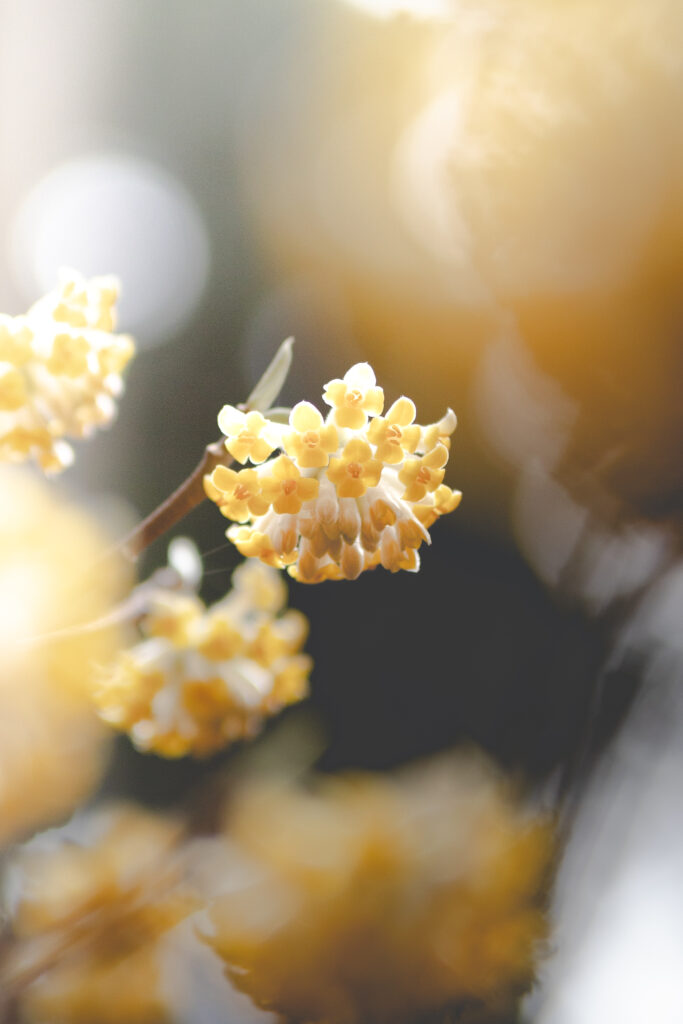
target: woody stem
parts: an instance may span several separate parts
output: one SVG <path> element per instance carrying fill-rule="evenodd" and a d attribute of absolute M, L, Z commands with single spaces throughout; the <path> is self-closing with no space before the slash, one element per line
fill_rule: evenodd
<path fill-rule="evenodd" d="M 201 459 L 193 471 L 180 486 L 126 536 L 117 547 L 132 562 L 155 541 L 174 526 L 206 498 L 203 486 L 203 478 L 219 465 L 229 465 L 234 461 L 226 457 L 224 438 L 206 446 Z"/>

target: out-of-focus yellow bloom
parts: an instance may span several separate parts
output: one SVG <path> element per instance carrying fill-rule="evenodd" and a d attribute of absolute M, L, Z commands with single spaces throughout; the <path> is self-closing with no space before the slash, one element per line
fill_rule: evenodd
<path fill-rule="evenodd" d="M 34 827 L 47 824 L 67 813 L 86 796 L 99 777 L 107 733 L 94 715 L 89 689 L 93 664 L 111 659 L 120 639 L 116 628 L 68 631 L 105 616 L 124 592 L 129 577 L 123 566 L 112 558 L 104 565 L 105 537 L 86 515 L 59 497 L 54 489 L 20 469 L 4 467 L 0 473 L 0 722 L 0 845 Z"/>
<path fill-rule="evenodd" d="M 134 344 L 130 336 L 113 334 L 115 322 L 114 309 L 118 288 L 116 280 L 110 277 L 94 278 L 88 281 L 74 271 L 64 272 L 58 289 L 34 304 L 25 316 L 16 317 L 0 316 L 0 460 L 23 461 L 33 456 L 45 471 L 58 471 L 73 461 L 73 450 L 65 439 L 85 437 L 98 427 L 110 423 L 115 413 L 115 399 L 122 391 L 121 373 L 134 353 Z"/>
<path fill-rule="evenodd" d="M 396 387 L 410 394 L 424 416 L 435 418 L 441 393 L 468 407 L 468 444 L 460 453 L 458 482 L 469 481 L 469 513 L 479 521 L 505 528 L 514 477 L 481 453 L 488 446 L 521 465 L 537 457 L 524 440 L 537 394 L 528 365 L 552 377 L 564 394 L 549 394 L 545 407 L 562 429 L 566 397 L 578 403 L 560 475 L 583 505 L 591 477 L 646 514 L 671 508 L 682 485 L 676 439 L 683 429 L 680 395 L 680 327 L 683 317 L 683 5 L 672 0 L 621 0 L 619 5 L 591 0 L 442 0 L 354 0 L 360 7 L 419 13 L 375 22 L 341 1 L 320 6 L 313 35 L 303 34 L 280 69 L 270 68 L 270 129 L 251 137 L 242 154 L 251 200 L 248 206 L 279 280 L 305 281 L 341 347 L 346 322 L 378 373 L 390 372 Z M 331 347 L 315 357 L 329 365 Z"/>
<path fill-rule="evenodd" d="M 17 859 L 18 902 L 10 923 L 18 941 L 9 965 L 5 964 L 5 984 L 11 987 L 17 979 L 28 978 L 21 999 L 22 1018 L 32 1022 L 87 1024 L 127 1021 L 136 1024 L 153 1024 L 167 1019 L 167 1010 L 161 989 L 158 943 L 163 934 L 198 907 L 198 900 L 184 879 L 186 867 L 180 842 L 181 830 L 177 823 L 134 807 L 120 806 L 99 811 L 88 823 L 91 841 L 86 845 L 65 843 L 54 849 L 25 850 Z"/>
<path fill-rule="evenodd" d="M 311 660 L 300 652 L 309 627 L 303 614 L 290 609 L 281 614 L 286 600 L 286 589 L 275 570 L 254 562 L 243 565 L 233 575 L 233 589 L 220 601 L 207 608 L 197 596 L 160 589 L 152 591 L 139 626 L 146 638 L 123 653 L 102 676 L 95 695 L 101 718 L 129 734 L 136 747 L 169 757 L 209 755 L 235 740 L 256 734 L 266 717 L 307 696 Z"/>
<path fill-rule="evenodd" d="M 439 422 L 425 427 L 415 424 L 415 407 L 411 400 L 401 396 L 382 418 L 383 393 L 368 363 L 352 366 L 343 379 L 329 382 L 323 396 L 332 408 L 326 420 L 309 402 L 301 402 L 291 410 L 288 427 L 269 422 L 270 434 L 287 454 L 238 473 L 220 465 L 204 479 L 205 491 L 226 517 L 244 525 L 231 527 L 226 534 L 246 557 L 255 557 L 277 568 L 289 567 L 289 573 L 299 581 L 312 583 L 330 579 L 354 579 L 363 571 L 381 564 L 391 571 L 419 569 L 418 547 L 429 539 L 428 528 L 437 517 L 456 508 L 461 495 L 442 485 L 450 440 L 457 421 L 451 409 Z"/>
<path fill-rule="evenodd" d="M 326 780 L 306 789 L 262 782 L 247 788 L 234 808 L 228 832 L 234 850 L 248 862 L 244 883 L 219 896 L 209 911 L 214 931 L 208 940 L 225 962 L 230 979 L 262 1008 L 283 1014 L 287 1019 L 340 1024 L 387 1024 L 472 1004 L 503 1013 L 532 982 L 537 954 L 547 929 L 541 904 L 552 849 L 549 824 L 522 811 L 489 767 L 474 759 L 447 757 L 392 778 L 365 776 Z"/>

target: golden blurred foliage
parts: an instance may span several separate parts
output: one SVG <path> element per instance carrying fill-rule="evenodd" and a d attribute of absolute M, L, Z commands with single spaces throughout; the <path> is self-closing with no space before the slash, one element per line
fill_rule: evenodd
<path fill-rule="evenodd" d="M 678 391 L 683 269 L 683 8 L 674 0 L 626 0 L 617 6 L 585 0 L 569 3 L 540 0 L 453 0 L 440 6 L 440 17 L 375 19 L 339 4 L 329 4 L 299 43 L 295 64 L 270 121 L 248 154 L 261 236 L 278 270 L 311 279 L 340 296 L 363 350 L 400 391 L 408 388 L 430 415 L 445 402 L 457 406 L 468 444 L 460 457 L 459 485 L 489 508 L 503 481 L 486 463 L 490 426 L 481 415 L 477 397 L 483 353 L 503 335 L 518 335 L 538 366 L 578 403 L 578 415 L 563 461 L 572 481 L 591 474 L 624 498 L 658 512 L 681 484 L 674 443 L 682 425 Z M 525 416 L 524 403 L 506 416 Z"/>
<path fill-rule="evenodd" d="M 99 527 L 83 512 L 61 498 L 52 485 L 46 484 L 22 470 L 5 468 L 0 477 L 0 643 L 3 661 L 0 670 L 0 845 L 37 826 L 46 825 L 69 812 L 86 797 L 99 777 L 107 747 L 107 732 L 94 715 L 90 695 L 93 667 L 111 657 L 119 644 L 116 628 L 74 629 L 105 617 L 125 591 L 129 573 L 113 557 L 104 562 L 105 538 Z"/>
<path fill-rule="evenodd" d="M 198 900 L 185 881 L 186 864 L 182 848 L 182 828 L 178 822 L 130 805 L 103 806 L 83 823 L 87 834 L 81 842 L 63 842 L 54 849 L 26 849 L 18 855 L 15 868 L 18 899 L 11 921 L 17 944 L 4 968 L 4 984 L 10 992 L 16 991 L 23 1020 L 56 1024 L 106 1024 L 125 1020 L 137 1024 L 157 1024 L 168 1019 L 169 1011 L 162 989 L 162 974 L 158 947 L 161 936 L 198 907 Z"/>
<path fill-rule="evenodd" d="M 262 781 L 246 785 L 231 813 L 227 835 L 243 864 L 228 875 L 228 889 L 209 910 L 215 934 L 208 940 L 225 962 L 230 979 L 262 1008 L 275 1011 L 289 1019 L 346 1024 L 411 1020 L 426 1013 L 475 1004 L 495 1013 L 507 1009 L 529 987 L 546 928 L 542 904 L 552 845 L 549 823 L 523 809 L 486 762 L 464 755 L 439 759 L 392 776 L 357 775 L 315 780 L 304 786 Z"/>

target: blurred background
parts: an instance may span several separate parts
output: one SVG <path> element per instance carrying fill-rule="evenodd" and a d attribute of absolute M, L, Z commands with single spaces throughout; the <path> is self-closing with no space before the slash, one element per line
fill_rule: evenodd
<path fill-rule="evenodd" d="M 121 516 L 146 514 L 193 469 L 205 444 L 217 438 L 216 416 L 222 404 L 242 402 L 284 336 L 296 336 L 294 365 L 282 402 L 318 401 L 324 383 L 361 359 L 371 362 L 390 402 L 404 392 L 415 400 L 423 424 L 452 406 L 459 419 L 446 481 L 465 493 L 461 509 L 436 524 L 419 575 L 367 573 L 352 585 L 291 586 L 290 601 L 311 618 L 312 706 L 329 741 L 320 766 L 384 769 L 457 744 L 477 744 L 545 800 L 561 806 L 574 825 L 555 896 L 555 952 L 524 1014 L 540 1024 L 602 1024 L 683 1019 L 683 997 L 676 977 L 683 950 L 683 823 L 682 572 L 680 562 L 683 282 L 683 10 L 677 0 L 550 2 L 546 0 L 146 0 L 3 0 L 0 9 L 0 310 L 16 315 L 54 285 L 60 265 L 121 277 L 120 328 L 135 334 L 139 348 L 115 427 L 82 447 L 63 483 L 73 494 Z M 122 740 L 104 790 L 162 804 L 178 803 L 216 763 L 169 762 L 138 755 Z M 206 554 L 205 598 L 220 598 L 238 559 L 215 509 L 206 503 L 181 526 Z M 166 560 L 163 541 L 147 553 L 143 574 Z"/>

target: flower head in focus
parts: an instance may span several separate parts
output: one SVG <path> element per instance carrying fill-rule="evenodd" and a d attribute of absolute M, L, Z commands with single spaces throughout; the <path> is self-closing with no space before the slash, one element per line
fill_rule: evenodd
<path fill-rule="evenodd" d="M 112 659 L 122 637 L 114 626 L 85 631 L 82 624 L 105 619 L 130 585 L 126 565 L 113 557 L 103 562 L 109 541 L 87 514 L 67 501 L 51 486 L 16 467 L 2 467 L 0 474 L 0 728 L 0 846 L 36 826 L 51 824 L 85 798 L 100 776 L 108 735 L 94 713 L 89 689 L 94 664 Z"/>
<path fill-rule="evenodd" d="M 145 639 L 121 653 L 111 667 L 102 674 L 95 694 L 101 718 L 129 734 L 136 747 L 169 757 L 210 755 L 233 741 L 256 734 L 266 717 L 307 696 L 311 658 L 300 652 L 308 631 L 307 619 L 295 610 L 284 610 L 288 588 L 274 568 L 248 561 L 233 573 L 233 587 L 223 599 L 207 608 L 194 592 L 180 592 L 159 586 L 146 591 L 144 611 L 139 624 Z"/>
<path fill-rule="evenodd" d="M 219 416 L 219 425 L 226 435 L 225 447 L 240 463 L 249 460 L 257 466 L 236 471 L 220 465 L 204 478 L 205 492 L 235 524 L 226 533 L 244 556 L 257 558 L 277 568 L 285 567 L 296 580 L 313 583 L 329 579 L 354 579 L 363 571 L 381 565 L 391 571 L 419 569 L 419 545 L 430 540 L 428 530 L 437 517 L 457 508 L 461 494 L 442 484 L 456 417 L 450 409 L 438 423 L 423 427 L 415 422 L 416 408 L 410 399 L 401 396 L 383 416 L 384 395 L 369 364 L 360 363 L 326 386 L 322 399 L 331 407 L 326 419 L 309 402 L 300 402 L 291 410 L 288 426 L 271 421 L 259 413 L 241 413 L 227 405 Z M 266 461 L 279 448 L 284 453 Z"/>
<path fill-rule="evenodd" d="M 10 919 L 16 941 L 10 960 L 3 965 L 4 984 L 11 988 L 17 979 L 35 977 L 27 986 L 20 984 L 22 1021 L 84 1024 L 128 1021 L 132 1024 L 155 1024 L 168 1018 L 161 985 L 159 942 L 165 933 L 198 907 L 198 899 L 187 881 L 187 867 L 179 823 L 131 806 L 119 805 L 98 810 L 80 825 L 86 832 L 85 840 L 20 851 L 12 871 L 17 903 Z"/>
<path fill-rule="evenodd" d="M 365 776 L 331 779 L 309 788 L 264 782 L 249 785 L 238 800 L 227 829 L 232 849 L 247 862 L 242 885 L 231 884 L 209 909 L 213 929 L 208 941 L 225 962 L 230 979 L 259 1006 L 290 1019 L 341 1024 L 387 1024 L 472 1005 L 494 1012 L 505 1012 L 529 986 L 546 928 L 542 905 L 551 849 L 549 824 L 519 807 L 489 767 L 474 759 L 446 757 L 393 778 Z"/>
<path fill-rule="evenodd" d="M 73 451 L 66 438 L 83 438 L 111 421 L 116 411 L 115 399 L 123 389 L 121 374 L 134 353 L 134 344 L 130 336 L 114 334 L 115 319 L 114 308 L 118 290 L 117 279 L 110 277 L 94 278 L 88 281 L 74 271 L 63 272 L 59 287 L 33 305 L 26 315 L 13 318 L 0 314 L 0 460 L 18 462 L 34 457 L 45 471 L 59 471 L 73 460 Z"/>

